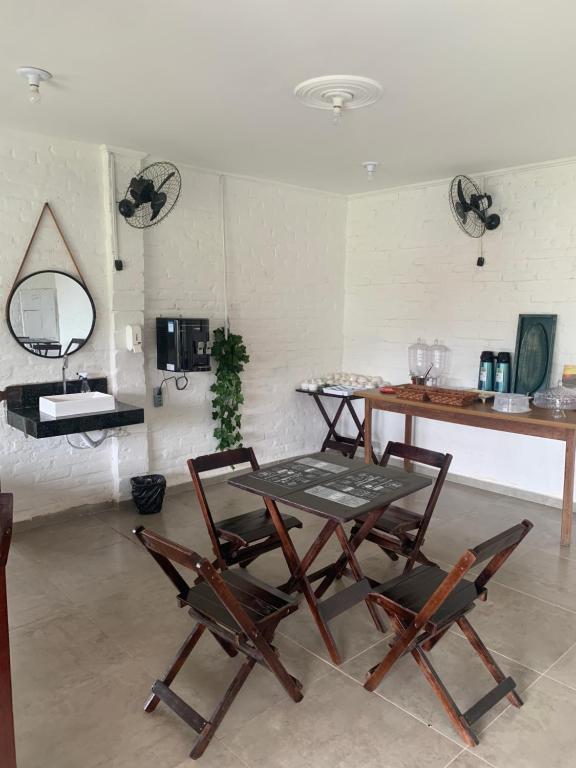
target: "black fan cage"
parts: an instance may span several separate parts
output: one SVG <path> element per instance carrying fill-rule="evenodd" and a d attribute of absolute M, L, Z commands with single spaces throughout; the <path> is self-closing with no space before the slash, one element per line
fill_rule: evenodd
<path fill-rule="evenodd" d="M 166 201 L 160 213 L 152 220 L 152 209 L 150 204 L 146 203 L 137 208 L 132 216 L 124 219 L 133 228 L 145 228 L 157 225 L 173 210 L 179 198 L 181 189 L 181 176 L 177 167 L 170 162 L 160 161 L 146 167 L 135 177 L 139 179 L 146 179 L 152 181 L 155 190 L 160 190 L 166 194 Z M 129 186 L 125 195 L 126 199 L 131 199 Z"/>
<path fill-rule="evenodd" d="M 463 209 L 458 192 L 458 185 L 460 181 L 463 196 L 466 201 L 470 201 L 472 194 L 482 198 L 482 192 L 476 183 L 468 177 L 463 175 L 458 175 L 451 182 L 449 194 L 449 199 L 451 210 L 456 221 L 462 230 L 468 235 L 474 238 L 479 238 L 484 234 L 486 228 L 484 223 L 473 210 L 467 211 Z"/>

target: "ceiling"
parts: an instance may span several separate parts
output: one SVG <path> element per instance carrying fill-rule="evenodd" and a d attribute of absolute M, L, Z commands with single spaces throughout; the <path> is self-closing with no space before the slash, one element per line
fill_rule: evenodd
<path fill-rule="evenodd" d="M 576 4 L 571 0 L 439 0 L 163 0 L 79 2 L 75 0 L 3 0 L 0 9 L 0 126 L 137 149 L 175 161 L 236 174 L 267 178 L 342 193 L 352 193 L 576 155 L 576 94 L 574 90 Z M 328 74 L 362 75 L 377 79 L 383 86 L 383 98 L 371 107 L 345 114 L 339 127 L 332 125 L 330 112 L 305 108 L 292 97 L 293 87 L 303 79 Z M 28 104 L 25 83 L 14 72 L 21 64 L 50 69 L 55 79 L 42 87 L 42 104 Z M 382 162 L 375 179 L 369 181 L 360 163 L 375 159 Z"/>

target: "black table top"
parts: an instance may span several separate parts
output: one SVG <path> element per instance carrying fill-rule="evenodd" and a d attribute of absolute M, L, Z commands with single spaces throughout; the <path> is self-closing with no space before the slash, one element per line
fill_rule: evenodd
<path fill-rule="evenodd" d="M 374 509 L 385 506 L 432 484 L 431 478 L 395 467 L 387 466 L 368 465 L 359 459 L 350 459 L 338 454 L 318 453 L 284 462 L 229 480 L 229 484 L 319 516 L 346 522 Z"/>

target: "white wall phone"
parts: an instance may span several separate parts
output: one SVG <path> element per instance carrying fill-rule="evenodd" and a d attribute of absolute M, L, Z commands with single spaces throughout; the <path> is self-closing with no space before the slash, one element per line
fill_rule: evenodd
<path fill-rule="evenodd" d="M 128 325 L 126 328 L 126 346 L 129 352 L 140 353 L 142 350 L 142 328 L 138 325 Z"/>

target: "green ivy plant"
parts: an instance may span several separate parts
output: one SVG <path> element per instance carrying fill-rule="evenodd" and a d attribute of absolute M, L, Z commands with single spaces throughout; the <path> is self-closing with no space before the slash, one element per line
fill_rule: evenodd
<path fill-rule="evenodd" d="M 244 369 L 244 364 L 249 362 L 249 357 L 242 336 L 237 334 L 226 333 L 222 326 L 214 331 L 214 339 L 212 347 L 212 356 L 216 362 L 216 381 L 210 388 L 214 395 L 212 403 L 212 419 L 218 423 L 213 434 L 217 441 L 218 449 L 222 451 L 242 446 L 241 421 L 240 407 L 244 402 L 240 374 Z"/>

